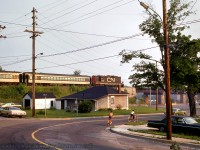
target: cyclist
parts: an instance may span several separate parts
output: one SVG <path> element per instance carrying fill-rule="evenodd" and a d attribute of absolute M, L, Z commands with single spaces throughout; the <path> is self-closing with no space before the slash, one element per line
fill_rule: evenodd
<path fill-rule="evenodd" d="M 135 119 L 135 113 L 133 109 L 130 114 L 129 121 L 130 123 L 130 121 Z"/>
<path fill-rule="evenodd" d="M 112 124 L 112 120 L 113 114 L 112 109 L 109 113 L 108 122 L 107 121 L 107 126 L 110 126 Z"/>

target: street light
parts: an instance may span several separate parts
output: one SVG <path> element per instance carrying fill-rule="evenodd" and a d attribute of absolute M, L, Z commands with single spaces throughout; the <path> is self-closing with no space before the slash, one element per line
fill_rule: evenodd
<path fill-rule="evenodd" d="M 161 21 L 162 22 L 163 22 L 162 19 L 158 13 L 153 9 L 147 5 L 143 2 L 142 2 L 139 0 L 138 0 L 141 6 L 145 9 L 146 9 L 146 10 L 150 15 L 155 16 L 155 15 L 158 16 Z M 153 14 L 147 9 L 151 9 L 149 10 L 153 11 L 154 14 Z"/>
<path fill-rule="evenodd" d="M 162 19 L 157 12 L 156 12 L 151 8 L 150 7 L 139 0 L 141 6 L 147 10 L 150 14 L 150 15 L 154 16 L 149 10 L 149 9 L 154 12 L 154 14 L 160 18 L 162 24 L 163 21 L 163 28 L 163 29 L 165 45 L 164 44 L 165 50 L 165 73 L 166 91 L 166 110 L 167 128 L 167 138 L 168 140 L 172 140 L 172 127 L 171 114 L 171 110 L 172 108 L 170 98 L 170 65 L 169 60 L 170 62 L 169 55 L 169 51 L 168 34 L 168 24 L 167 19 L 166 4 L 166 0 L 163 0 L 163 20 Z"/>

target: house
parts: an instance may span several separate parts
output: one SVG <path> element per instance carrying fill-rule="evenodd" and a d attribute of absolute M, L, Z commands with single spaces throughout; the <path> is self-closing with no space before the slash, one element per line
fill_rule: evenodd
<path fill-rule="evenodd" d="M 122 92 L 119 87 L 118 90 L 113 88 L 109 86 L 95 86 L 80 92 L 67 96 L 61 98 L 56 100 L 56 103 L 57 109 L 71 109 L 71 110 L 75 107 L 77 107 L 77 104 L 81 102 L 82 101 L 91 101 L 93 105 L 93 110 L 95 111 L 102 108 L 108 108 L 117 109 L 115 108 L 120 107 L 123 109 L 128 109 L 128 93 Z"/>
<path fill-rule="evenodd" d="M 53 93 L 35 93 L 35 109 L 50 109 L 52 107 L 56 107 L 55 98 L 56 100 L 56 98 Z M 25 108 L 30 107 L 32 110 L 32 92 L 30 92 L 26 93 L 23 97 L 23 107 Z"/>

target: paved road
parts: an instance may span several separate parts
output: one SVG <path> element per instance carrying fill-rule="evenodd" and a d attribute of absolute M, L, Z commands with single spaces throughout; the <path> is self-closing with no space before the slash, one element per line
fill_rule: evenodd
<path fill-rule="evenodd" d="M 169 150 L 170 144 L 157 142 L 156 140 L 148 140 L 141 138 L 135 137 L 128 137 L 114 133 L 110 132 L 110 130 L 106 127 L 106 123 L 107 117 L 105 118 L 87 118 L 83 119 L 63 120 L 48 120 L 30 119 L 0 118 L 0 149 L 7 150 L 14 149 L 12 150 L 31 149 L 67 149 L 65 150 L 74 149 L 80 149 L 111 150 L 119 150 L 123 149 L 128 150 L 152 150 L 156 149 Z M 119 117 L 116 117 L 113 119 L 114 125 L 118 125 L 122 124 L 127 121 L 127 116 L 123 116 Z M 157 118 L 162 117 L 162 115 L 140 115 L 138 119 L 143 120 Z M 189 148 L 183 147 L 183 149 L 191 149 Z"/>

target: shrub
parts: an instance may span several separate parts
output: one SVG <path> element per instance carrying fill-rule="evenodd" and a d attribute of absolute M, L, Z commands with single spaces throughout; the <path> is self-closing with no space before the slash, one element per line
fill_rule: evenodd
<path fill-rule="evenodd" d="M 170 150 L 180 150 L 181 149 L 178 143 L 174 142 L 176 143 L 174 143 L 170 146 Z"/>
<path fill-rule="evenodd" d="M 123 107 L 119 104 L 117 105 L 116 106 L 117 110 L 121 110 L 122 108 Z"/>
<path fill-rule="evenodd" d="M 92 111 L 92 102 L 90 101 L 84 101 L 80 103 L 78 109 L 80 113 L 87 113 Z"/>
<path fill-rule="evenodd" d="M 101 108 L 97 111 L 107 111 L 107 108 Z"/>
<path fill-rule="evenodd" d="M 50 107 L 50 110 L 56 110 L 56 108 L 54 107 Z"/>
<path fill-rule="evenodd" d="M 108 111 L 113 111 L 113 109 L 111 108 L 107 108 Z"/>
<path fill-rule="evenodd" d="M 45 111 L 44 110 L 40 110 L 36 113 L 39 115 L 44 115 L 45 113 Z"/>
<path fill-rule="evenodd" d="M 111 108 L 101 108 L 97 111 L 110 111 L 114 109 Z"/>
<path fill-rule="evenodd" d="M 28 106 L 24 108 L 26 109 L 24 110 L 30 110 L 31 109 L 30 106 Z"/>
<path fill-rule="evenodd" d="M 136 104 L 136 97 L 132 97 L 130 98 L 129 99 L 129 104 Z"/>

